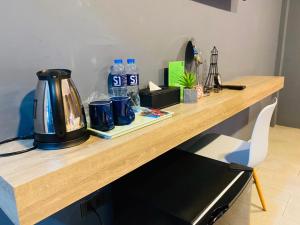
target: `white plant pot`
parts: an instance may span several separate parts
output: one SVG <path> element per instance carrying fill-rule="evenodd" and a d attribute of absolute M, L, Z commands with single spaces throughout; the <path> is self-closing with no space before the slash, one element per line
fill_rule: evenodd
<path fill-rule="evenodd" d="M 184 92 L 183 94 L 184 100 L 183 98 L 184 103 L 196 103 L 197 101 L 197 90 L 193 88 L 194 89 L 190 89 L 184 88 Z"/>

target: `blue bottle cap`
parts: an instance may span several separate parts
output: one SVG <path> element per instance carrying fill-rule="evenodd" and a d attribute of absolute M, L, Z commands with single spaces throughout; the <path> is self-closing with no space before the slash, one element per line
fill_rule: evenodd
<path fill-rule="evenodd" d="M 123 63 L 122 59 L 115 59 L 114 62 L 116 64 L 122 64 Z"/>
<path fill-rule="evenodd" d="M 134 64 L 135 63 L 135 59 L 131 58 L 129 58 L 128 60 L 127 58 L 127 63 L 130 64 Z"/>

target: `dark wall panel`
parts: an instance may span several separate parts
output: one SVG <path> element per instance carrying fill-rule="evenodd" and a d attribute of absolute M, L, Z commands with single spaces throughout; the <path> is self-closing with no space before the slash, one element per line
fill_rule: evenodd
<path fill-rule="evenodd" d="M 300 105 L 299 101 L 300 97 L 300 74 L 299 76 L 300 66 L 299 62 L 300 56 L 300 33 L 299 29 L 300 13 L 300 0 L 290 0 L 289 10 L 288 17 L 286 33 L 286 37 L 284 49 L 283 67 L 282 72 L 285 77 L 285 87 L 280 93 L 278 112 L 277 116 L 278 124 L 291 127 L 300 128 Z"/>
<path fill-rule="evenodd" d="M 193 1 L 197 2 L 218 8 L 231 11 L 231 0 L 193 0 Z"/>

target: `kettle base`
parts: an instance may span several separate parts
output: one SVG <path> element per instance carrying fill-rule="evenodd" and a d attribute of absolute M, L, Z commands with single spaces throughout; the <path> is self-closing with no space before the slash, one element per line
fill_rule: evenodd
<path fill-rule="evenodd" d="M 37 146 L 38 149 L 45 150 L 57 150 L 72 147 L 76 146 L 88 140 L 90 135 L 89 134 L 88 132 L 85 132 L 85 134 L 78 138 L 66 141 L 58 142 L 50 142 L 52 143 L 41 142 L 34 140 L 34 145 Z"/>

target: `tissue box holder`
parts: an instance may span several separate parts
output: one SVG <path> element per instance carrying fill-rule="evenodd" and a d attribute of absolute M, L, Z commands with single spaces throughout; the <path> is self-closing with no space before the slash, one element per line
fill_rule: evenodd
<path fill-rule="evenodd" d="M 180 103 L 180 88 L 178 87 L 162 87 L 161 86 L 162 90 L 159 90 L 150 92 L 149 88 L 143 89 L 139 92 L 141 102 L 141 106 L 144 107 L 159 109 L 174 105 Z"/>

